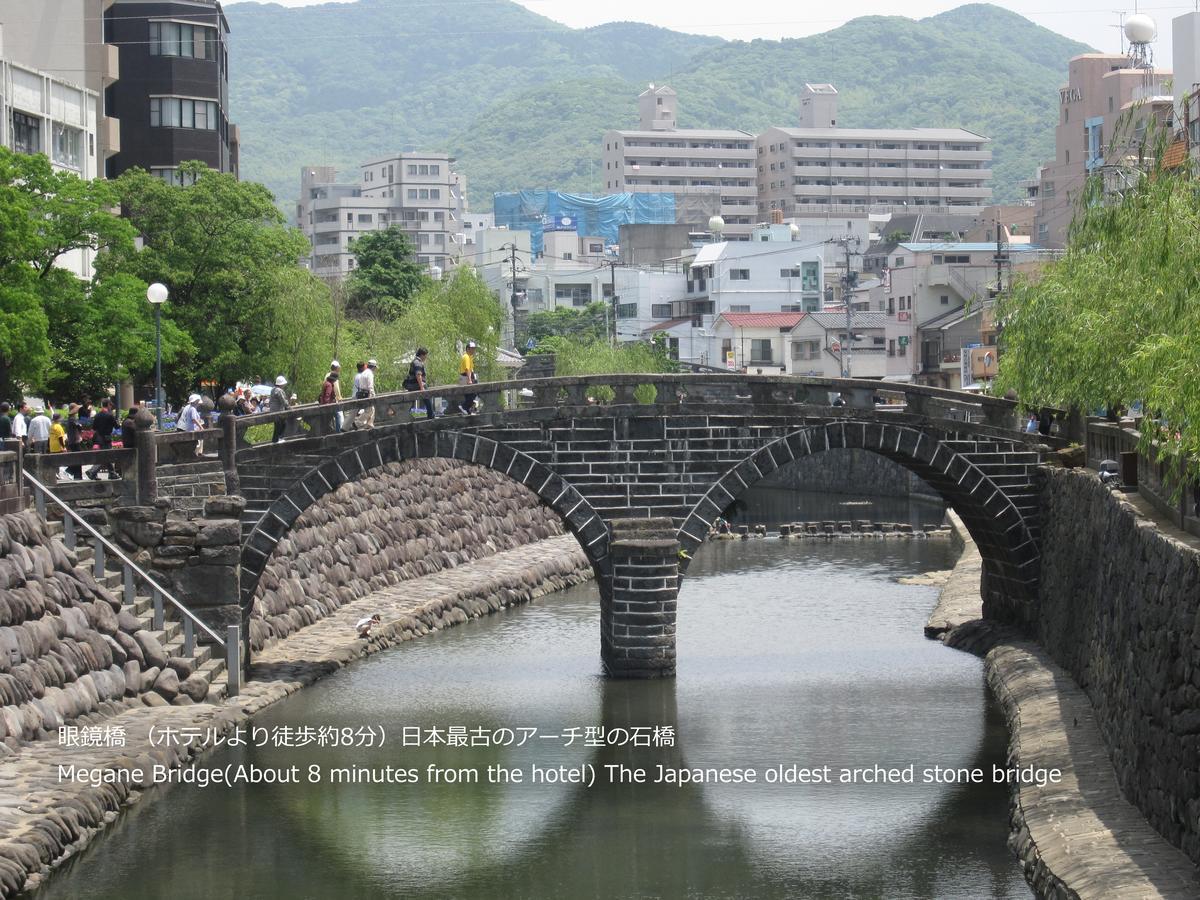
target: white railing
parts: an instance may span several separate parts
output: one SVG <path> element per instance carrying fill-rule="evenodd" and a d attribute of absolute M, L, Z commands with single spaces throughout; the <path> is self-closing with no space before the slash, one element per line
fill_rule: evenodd
<path fill-rule="evenodd" d="M 93 551 L 93 574 L 98 579 L 104 577 L 107 554 L 111 554 L 121 562 L 123 571 L 123 602 L 131 607 L 135 601 L 138 581 L 150 588 L 153 606 L 153 631 L 164 629 L 164 603 L 169 603 L 180 615 L 184 637 L 183 646 L 184 656 L 191 657 L 195 654 L 195 631 L 197 627 L 226 652 L 227 696 L 236 696 L 241 689 L 241 630 L 239 625 L 228 626 L 224 639 L 125 554 L 29 472 L 25 470 L 23 477 L 25 484 L 32 488 L 36 510 L 43 521 L 48 521 L 48 507 L 51 503 L 62 511 L 64 531 L 63 540 L 69 549 L 75 549 L 80 528 L 91 539 Z"/>

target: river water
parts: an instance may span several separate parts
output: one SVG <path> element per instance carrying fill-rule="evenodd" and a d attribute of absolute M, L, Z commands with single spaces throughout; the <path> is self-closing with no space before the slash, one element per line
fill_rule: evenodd
<path fill-rule="evenodd" d="M 741 767 L 761 774 L 792 766 L 856 769 L 946 766 L 989 769 L 1004 764 L 1006 732 L 984 686 L 980 660 L 924 639 L 920 629 L 936 598 L 936 588 L 897 583 L 900 576 L 950 567 L 954 553 L 939 541 L 836 541 L 816 543 L 756 540 L 709 543 L 698 552 L 679 597 L 677 680 L 611 683 L 598 675 L 598 596 L 592 583 L 377 654 L 294 696 L 253 721 L 262 728 L 383 725 L 388 736 L 383 748 L 248 748 L 220 750 L 201 761 L 206 768 L 249 762 L 262 767 L 350 767 L 476 770 L 481 784 L 326 784 L 276 785 L 156 789 L 35 896 L 48 898 L 652 898 L 1026 898 L 1032 895 L 1006 846 L 1007 788 L 992 784 L 621 784 L 489 784 L 488 765 L 525 772 L 591 765 L 647 769 Z M 515 730 L 512 746 L 404 748 L 405 728 L 446 733 L 457 727 Z M 659 746 L 585 746 L 588 726 L 643 743 L 657 725 Z"/>

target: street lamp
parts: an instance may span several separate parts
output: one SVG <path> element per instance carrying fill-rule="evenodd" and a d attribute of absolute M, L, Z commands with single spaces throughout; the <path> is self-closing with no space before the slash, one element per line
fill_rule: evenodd
<path fill-rule="evenodd" d="M 161 431 L 162 425 L 163 398 L 162 389 L 161 350 L 161 307 L 169 295 L 167 287 L 161 283 L 156 282 L 149 285 L 146 294 L 148 300 L 154 308 L 155 314 L 156 338 L 156 389 L 155 396 L 157 425 Z"/>

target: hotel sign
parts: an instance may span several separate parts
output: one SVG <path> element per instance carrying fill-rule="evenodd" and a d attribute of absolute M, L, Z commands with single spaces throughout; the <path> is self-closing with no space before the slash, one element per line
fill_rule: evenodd
<path fill-rule="evenodd" d="M 1083 97 L 1081 89 L 1077 88 L 1060 89 L 1060 105 L 1065 105 L 1069 103 L 1082 101 Z"/>

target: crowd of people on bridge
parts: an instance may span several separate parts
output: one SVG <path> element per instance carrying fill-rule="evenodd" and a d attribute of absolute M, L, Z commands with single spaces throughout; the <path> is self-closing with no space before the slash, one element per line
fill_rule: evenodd
<path fill-rule="evenodd" d="M 85 397 L 79 402 L 71 402 L 61 407 L 49 406 L 34 411 L 26 400 L 15 404 L 0 401 L 0 440 L 18 440 L 28 453 L 52 454 L 113 449 L 132 426 L 130 421 L 137 411 L 136 407 L 131 408 L 119 421 L 119 413 L 110 397 L 102 399 L 97 409 L 91 399 Z M 67 480 L 98 479 L 102 476 L 118 477 L 117 468 L 110 462 L 101 461 L 89 467 L 85 473 L 81 465 L 66 466 L 59 473 L 59 477 Z"/>

